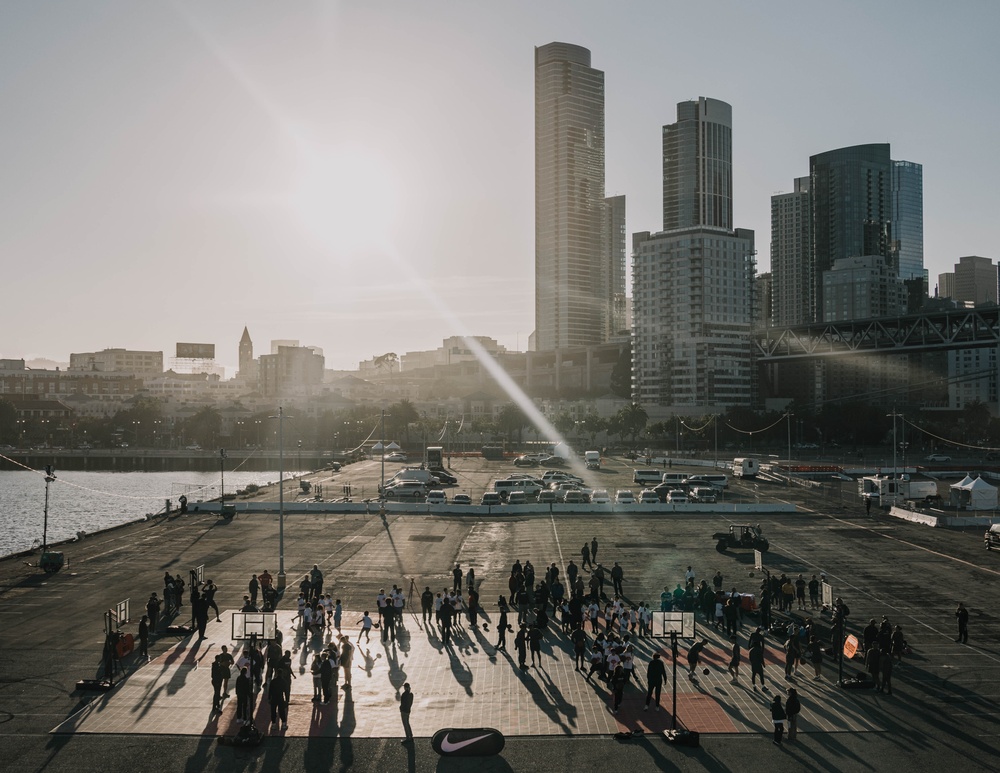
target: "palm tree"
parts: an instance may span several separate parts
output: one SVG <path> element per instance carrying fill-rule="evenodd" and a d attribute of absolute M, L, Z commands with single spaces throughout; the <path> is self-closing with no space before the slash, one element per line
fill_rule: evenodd
<path fill-rule="evenodd" d="M 648 415 L 644 409 L 637 403 L 633 403 L 620 409 L 619 414 L 621 418 L 623 432 L 632 438 L 633 451 L 635 447 L 638 435 L 642 432 L 648 421 Z"/>

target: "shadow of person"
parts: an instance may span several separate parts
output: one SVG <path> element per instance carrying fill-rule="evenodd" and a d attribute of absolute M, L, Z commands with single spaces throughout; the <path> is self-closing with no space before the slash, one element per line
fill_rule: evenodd
<path fill-rule="evenodd" d="M 395 690 L 397 697 L 403 685 L 407 680 L 407 674 L 400 664 L 396 647 L 394 643 L 387 642 L 383 642 L 383 646 L 385 650 L 385 654 L 389 668 L 389 679 Z"/>

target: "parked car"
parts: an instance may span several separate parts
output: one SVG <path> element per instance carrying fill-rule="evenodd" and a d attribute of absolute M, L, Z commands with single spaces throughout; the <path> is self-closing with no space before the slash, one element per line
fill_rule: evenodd
<path fill-rule="evenodd" d="M 688 503 L 688 497 L 685 491 L 679 489 L 675 489 L 668 492 L 666 501 L 673 504 Z"/>
<path fill-rule="evenodd" d="M 696 487 L 691 490 L 690 494 L 691 500 L 700 503 L 717 503 L 717 496 L 714 489 L 710 487 Z"/>
<path fill-rule="evenodd" d="M 542 503 L 553 503 L 557 501 L 556 492 L 550 489 L 546 489 L 539 492 L 537 496 L 537 502 Z"/>
<path fill-rule="evenodd" d="M 385 457 L 385 461 L 390 462 L 407 462 L 407 457 L 406 453 L 402 452 L 394 452 Z"/>
<path fill-rule="evenodd" d="M 422 486 L 401 485 L 387 488 L 384 495 L 386 500 L 393 501 L 410 501 L 421 502 L 425 501 L 426 495 L 426 489 Z"/>
<path fill-rule="evenodd" d="M 617 491 L 615 500 L 617 504 L 626 504 L 631 505 L 636 503 L 635 497 L 632 491 L 628 490 L 620 490 Z"/>
<path fill-rule="evenodd" d="M 537 460 L 526 455 L 516 457 L 513 461 L 513 465 L 520 467 L 538 467 L 538 462 Z"/>
<path fill-rule="evenodd" d="M 564 495 L 562 501 L 567 504 L 581 504 L 586 503 L 586 496 L 582 491 L 576 490 L 567 490 Z"/>
<path fill-rule="evenodd" d="M 1000 524 L 994 524 L 989 527 L 984 536 L 985 546 L 988 551 L 994 548 L 1000 548 Z"/>
<path fill-rule="evenodd" d="M 487 491 L 482 496 L 480 503 L 480 505 L 489 506 L 496 506 L 502 504 L 500 494 L 495 491 Z"/>
<path fill-rule="evenodd" d="M 582 483 L 582 479 L 577 476 L 558 470 L 546 470 L 540 478 L 547 484 L 550 484 L 554 482 L 571 481 Z"/>
<path fill-rule="evenodd" d="M 639 500 L 640 504 L 656 504 L 660 502 L 657 492 L 651 489 L 645 489 L 640 492 Z"/>
<path fill-rule="evenodd" d="M 472 501 L 471 496 L 467 494 L 455 494 L 452 498 L 451 503 L 454 505 L 471 505 Z"/>
<path fill-rule="evenodd" d="M 429 505 L 442 505 L 447 504 L 447 497 L 444 491 L 440 490 L 433 490 L 427 493 L 426 502 Z"/>
<path fill-rule="evenodd" d="M 544 459 L 539 460 L 539 464 L 551 467 L 563 467 L 567 465 L 567 460 L 559 456 L 549 456 Z"/>
<path fill-rule="evenodd" d="M 937 453 L 933 453 L 924 458 L 926 462 L 951 462 L 952 458 L 948 455 Z"/>
<path fill-rule="evenodd" d="M 433 476 L 444 485 L 457 485 L 458 481 L 457 477 L 443 470 L 432 470 Z"/>
<path fill-rule="evenodd" d="M 507 497 L 506 504 L 511 505 L 520 505 L 527 504 L 529 500 L 526 491 L 511 491 Z"/>
<path fill-rule="evenodd" d="M 598 489 L 593 491 L 590 500 L 592 504 L 611 504 L 611 499 L 607 490 L 603 489 Z"/>

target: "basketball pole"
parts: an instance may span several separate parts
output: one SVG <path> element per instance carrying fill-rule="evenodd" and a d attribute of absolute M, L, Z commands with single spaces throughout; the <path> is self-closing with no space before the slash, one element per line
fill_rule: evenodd
<path fill-rule="evenodd" d="M 671 729 L 676 731 L 677 725 L 677 691 L 676 687 L 677 665 L 677 659 L 678 655 L 677 648 L 677 631 L 671 631 L 672 661 L 672 701 L 671 724 Z"/>

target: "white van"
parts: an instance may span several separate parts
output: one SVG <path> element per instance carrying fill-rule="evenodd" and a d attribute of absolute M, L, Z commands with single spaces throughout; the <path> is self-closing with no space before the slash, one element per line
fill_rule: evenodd
<path fill-rule="evenodd" d="M 585 451 L 585 457 L 586 467 L 589 469 L 600 469 L 601 461 L 601 455 L 599 451 L 594 450 L 592 451 Z"/>
<path fill-rule="evenodd" d="M 756 477 L 760 469 L 759 460 L 752 458 L 735 458 L 733 462 L 733 472 L 734 476 L 739 478 L 752 477 Z"/>
<path fill-rule="evenodd" d="M 688 477 L 692 477 L 685 473 L 675 472 L 667 472 L 662 474 L 660 482 L 679 486 Z M 698 477 L 703 477 L 699 475 Z"/>
<path fill-rule="evenodd" d="M 506 501 L 510 493 L 516 491 L 524 492 L 528 499 L 534 499 L 543 487 L 533 480 L 527 479 L 507 479 L 505 480 L 495 480 L 493 484 L 493 488 L 500 496 L 502 500 Z"/>
<path fill-rule="evenodd" d="M 655 485 L 663 482 L 663 471 L 654 469 L 646 469 L 640 470 L 634 470 L 633 482 L 641 485 L 650 484 Z"/>

